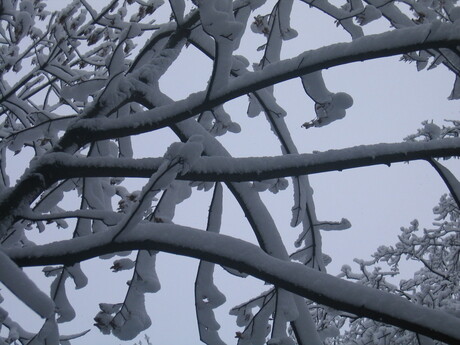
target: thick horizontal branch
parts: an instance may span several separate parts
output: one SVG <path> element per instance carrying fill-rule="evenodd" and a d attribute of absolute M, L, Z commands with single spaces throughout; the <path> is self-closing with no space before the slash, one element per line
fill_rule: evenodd
<path fill-rule="evenodd" d="M 222 265 L 245 272 L 253 276 L 304 297 L 339 310 L 343 310 L 363 317 L 367 317 L 413 331 L 447 343 L 458 344 L 460 340 L 460 331 L 457 318 L 444 312 L 419 306 L 395 295 L 346 281 L 309 268 L 303 265 L 274 258 L 253 244 L 224 235 L 171 224 L 145 223 L 132 232 L 112 241 L 113 233 L 107 232 L 39 246 L 5 250 L 6 254 L 20 266 L 30 266 L 64 264 L 69 265 L 102 255 L 119 251 L 140 249 L 157 250 L 193 257 Z"/>
<path fill-rule="evenodd" d="M 249 72 L 231 81 L 228 88 L 222 91 L 211 98 L 206 98 L 206 91 L 190 95 L 187 99 L 120 119 L 94 118 L 76 122 L 70 129 L 70 134 L 65 134 L 68 140 L 75 141 L 81 146 L 92 141 L 115 138 L 143 133 L 168 126 L 196 115 L 238 97 L 275 84 L 313 72 L 344 64 L 407 53 L 420 50 L 455 47 L 460 45 L 460 30 L 458 24 L 442 23 L 436 23 L 436 27 L 430 24 L 420 25 L 410 28 L 399 29 L 379 34 L 366 36 L 347 43 L 339 43 L 305 52 L 294 58 L 281 61 L 269 65 L 261 71 Z"/>
<path fill-rule="evenodd" d="M 460 156 L 460 137 L 426 142 L 408 142 L 387 144 L 363 145 L 344 149 L 334 150 L 310 154 L 291 154 L 273 157 L 252 157 L 244 158 L 222 157 L 201 157 L 187 174 L 179 177 L 180 179 L 198 181 L 218 181 L 231 182 L 254 181 L 291 176 L 296 176 L 327 172 L 381 164 L 389 165 L 393 163 L 454 156 Z M 48 180 L 53 181 L 63 179 L 82 177 L 150 177 L 158 168 L 162 162 L 161 158 L 130 159 L 116 158 L 76 158 L 64 153 L 47 154 L 36 169 Z"/>

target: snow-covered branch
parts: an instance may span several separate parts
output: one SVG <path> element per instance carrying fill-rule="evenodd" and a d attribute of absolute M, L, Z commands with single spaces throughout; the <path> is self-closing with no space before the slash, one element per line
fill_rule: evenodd
<path fill-rule="evenodd" d="M 188 172 L 178 177 L 179 179 L 197 181 L 221 181 L 230 182 L 255 181 L 284 177 L 306 175 L 332 171 L 336 171 L 382 164 L 389 165 L 394 163 L 460 156 L 460 139 L 454 138 L 425 142 L 408 142 L 385 144 L 364 145 L 343 149 L 332 150 L 307 154 L 293 154 L 271 157 L 249 157 L 245 158 L 225 157 L 202 157 L 196 160 Z M 51 181 L 79 177 L 148 177 L 159 168 L 162 158 L 129 159 L 103 157 L 99 158 L 75 158 L 70 155 L 62 153 L 49 154 L 37 164 L 36 171 Z"/>
<path fill-rule="evenodd" d="M 236 332 L 237 345 L 318 345 L 357 340 L 358 345 L 377 343 L 402 336 L 419 343 L 438 344 L 427 337 L 455 344 L 460 342 L 458 318 L 460 307 L 454 301 L 458 271 L 458 208 L 460 191 L 458 176 L 440 163 L 440 158 L 460 157 L 459 123 L 455 119 L 442 128 L 428 121 L 403 143 L 367 145 L 317 152 L 312 140 L 301 144 L 313 145 L 300 152 L 295 143 L 306 138 L 294 137 L 286 103 L 296 101 L 291 90 L 303 92 L 314 116 L 303 120 L 307 137 L 328 126 L 320 140 L 330 140 L 323 147 L 336 148 L 334 129 L 356 120 L 345 116 L 354 101 L 345 85 L 336 90 L 333 67 L 401 54 L 404 61 L 414 61 L 418 70 L 444 66 L 457 78 L 449 100 L 460 99 L 460 8 L 455 0 L 430 1 L 344 0 L 344 5 L 328 0 L 193 0 L 165 0 L 106 1 L 102 6 L 83 0 L 55 2 L 51 13 L 43 0 L 3 0 L 0 8 L 0 282 L 44 320 L 32 334 L 10 318 L 0 295 L 0 327 L 2 331 L 0 343 L 67 344 L 76 336 L 60 336 L 58 324 L 72 321 L 80 310 L 65 286 L 71 279 L 78 290 L 89 283 L 80 261 L 124 255 L 134 249 L 133 256 L 113 259 L 112 271 L 132 270 L 122 301 L 100 304 L 94 325 L 102 332 L 129 341 L 148 329 L 155 318 L 145 300 L 145 294 L 160 290 L 160 279 L 155 272 L 157 250 L 202 259 L 195 283 L 195 305 L 201 341 L 214 345 L 227 343 L 226 334 L 220 332 L 215 309 L 225 301 L 220 276 L 213 275 L 216 263 L 238 277 L 253 276 L 273 285 L 230 310 L 244 330 Z M 357 284 L 325 274 L 332 257 L 322 253 L 322 231 L 350 229 L 349 214 L 330 220 L 318 220 L 308 175 L 424 159 L 436 169 L 453 196 L 444 196 L 436 209 L 436 228 L 417 237 L 417 221 L 403 231 L 396 248 L 381 246 L 371 262 L 359 261 L 361 273 L 356 274 L 345 266 L 340 276 L 356 280 Z M 207 191 L 215 189 L 209 208 L 207 231 L 174 224 L 191 222 L 187 201 L 195 202 L 196 189 Z M 402 254 L 418 261 L 424 269 L 398 287 L 384 280 L 395 275 Z M 264 153 L 266 157 L 233 157 L 230 152 L 250 138 L 251 145 L 271 147 L 265 139 L 277 141 L 281 151 Z M 310 19 L 311 12 L 323 15 L 347 32 L 352 41 L 329 40 L 329 31 Z M 50 265 L 42 270 L 51 280 L 48 295 L 20 266 Z M 262 193 L 275 193 L 288 187 L 287 177 L 292 177 L 293 204 L 274 205 Z M 228 225 L 226 203 L 232 196 L 246 225 Z M 296 251 L 288 251 L 282 229 L 290 224 L 294 233 Z M 253 131 L 248 120 L 262 114 L 267 122 Z M 256 238 L 253 244 L 236 238 L 240 227 Z M 392 271 L 367 269 L 379 260 L 386 260 Z M 377 25 L 368 29 L 378 34 L 367 35 L 367 24 L 376 21 L 392 25 L 388 31 Z M 293 211 L 291 219 L 278 219 L 277 206 Z M 55 237 L 46 237 L 56 228 L 69 239 L 51 243 Z M 355 339 L 342 333 L 347 320 L 352 320 Z M 249 97 L 247 112 L 241 109 L 239 98 Z M 272 130 L 274 136 L 258 136 L 262 129 Z M 291 59 L 293 43 L 301 54 Z M 337 198 L 335 191 L 327 190 L 327 197 Z M 221 227 L 233 237 L 219 234 Z M 320 182 L 315 189 L 324 196 Z M 368 128 L 359 129 L 356 140 Z"/>
<path fill-rule="evenodd" d="M 193 257 L 227 266 L 247 273 L 287 290 L 333 308 L 385 322 L 443 341 L 453 343 L 460 340 L 460 331 L 457 326 L 458 319 L 443 312 L 420 307 L 399 297 L 376 290 L 366 288 L 308 268 L 300 264 L 277 259 L 267 254 L 255 245 L 228 236 L 170 224 L 140 224 L 134 231 L 113 242 L 114 232 L 101 233 L 90 236 L 38 246 L 19 249 L 9 249 L 4 252 L 21 267 L 29 266 L 59 264 L 69 265 L 109 253 L 126 250 L 143 249 L 164 251 Z"/>
<path fill-rule="evenodd" d="M 440 23 L 435 30 L 429 25 L 386 32 L 381 34 L 365 36 L 349 43 L 339 43 L 303 53 L 297 57 L 269 65 L 261 71 L 247 73 L 231 81 L 226 89 L 220 90 L 213 98 L 206 98 L 206 91 L 196 93 L 183 100 L 134 115 L 128 118 L 114 120 L 105 118 L 87 119 L 79 122 L 68 129 L 68 138 L 78 139 L 78 144 L 83 145 L 91 141 L 114 138 L 122 136 L 139 134 L 168 126 L 174 123 L 194 116 L 242 95 L 297 77 L 320 70 L 340 65 L 406 53 L 418 50 L 446 47 L 454 47 L 460 44 L 460 31 L 457 24 Z"/>

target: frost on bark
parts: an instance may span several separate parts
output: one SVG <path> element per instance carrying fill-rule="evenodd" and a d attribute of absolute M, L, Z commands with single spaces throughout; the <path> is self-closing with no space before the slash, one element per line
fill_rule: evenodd
<path fill-rule="evenodd" d="M 2 0 L 0 7 L 0 244 L 0 282 L 44 321 L 38 333 L 27 330 L 27 320 L 11 320 L 8 311 L 0 306 L 0 344 L 68 344 L 88 330 L 69 335 L 60 333 L 59 324 L 73 322 L 78 311 L 68 292 L 70 280 L 75 288 L 84 290 L 89 282 L 81 262 L 91 259 L 112 260 L 112 272 L 129 271 L 131 276 L 122 300 L 101 301 L 94 323 L 101 332 L 131 341 L 156 321 L 146 304 L 146 294 L 161 290 L 161 278 L 156 271 L 156 258 L 162 251 L 200 259 L 194 287 L 197 327 L 203 344 L 224 344 L 215 310 L 227 300 L 213 277 L 216 264 L 242 279 L 250 275 L 271 284 L 266 290 L 229 310 L 239 327 L 234 340 L 239 344 L 400 344 L 460 343 L 458 295 L 458 212 L 460 192 L 459 178 L 439 160 L 460 155 L 460 122 L 452 120 L 443 126 L 425 121 L 422 129 L 401 143 L 357 146 L 339 150 L 299 152 L 283 107 L 277 101 L 275 87 L 292 78 L 303 87 L 313 115 L 297 124 L 305 128 L 305 135 L 344 120 L 353 109 L 353 95 L 328 87 L 321 71 L 341 65 L 396 55 L 415 64 L 418 71 L 442 66 L 451 72 L 453 85 L 449 100 L 460 100 L 460 8 L 455 0 L 411 1 L 349 0 L 340 5 L 326 0 L 234 0 L 147 0 L 105 1 L 102 8 L 95 9 L 89 1 L 73 0 L 55 12 L 41 0 Z M 419 235 L 416 221 L 404 230 L 396 247 L 380 247 L 372 261 L 359 261 L 360 274 L 345 266 L 339 278 L 325 271 L 330 259 L 322 250 L 321 231 L 345 230 L 353 226 L 346 218 L 323 220 L 317 217 L 309 174 L 424 159 L 431 164 L 450 190 L 436 210 L 438 226 Z M 244 112 L 230 112 L 226 103 L 241 97 L 247 100 L 247 117 L 263 116 L 281 149 L 268 157 L 232 158 L 222 136 L 238 139 Z M 349 35 L 349 40 L 319 47 L 285 60 L 282 48 L 286 41 L 298 39 L 299 31 L 290 24 L 295 9 L 324 15 Z M 211 67 L 206 88 L 177 101 L 160 84 L 165 74 L 175 69 L 186 49 L 197 51 Z M 298 235 L 293 252 L 283 244 L 283 234 L 259 195 L 287 189 L 293 194 L 291 212 L 283 227 L 290 225 Z M 199 190 L 212 193 L 206 229 L 175 223 L 176 207 Z M 221 233 L 225 192 L 237 201 L 247 219 L 246 230 L 254 233 L 255 244 Z M 397 275 L 397 263 L 405 255 L 425 266 L 399 288 L 387 283 L 384 277 Z M 48 292 L 33 281 L 22 267 L 41 266 L 50 283 Z M 148 151 L 158 143 L 160 129 L 167 130 L 175 136 L 161 156 Z M 367 36 L 366 25 L 377 21 L 388 29 Z M 13 175 L 18 159 L 30 163 L 20 176 Z M 134 191 L 129 182 L 130 177 L 142 178 L 144 187 Z M 372 266 L 383 259 L 392 267 L 388 273 Z M 57 241 L 47 233 L 59 227 L 66 237 Z M 251 46 L 250 32 L 261 35 L 263 45 Z M 140 135 L 146 152 L 136 152 L 133 148 Z M 246 58 L 240 54 L 249 41 L 251 49 Z M 248 58 L 258 51 L 262 57 L 252 62 Z"/>

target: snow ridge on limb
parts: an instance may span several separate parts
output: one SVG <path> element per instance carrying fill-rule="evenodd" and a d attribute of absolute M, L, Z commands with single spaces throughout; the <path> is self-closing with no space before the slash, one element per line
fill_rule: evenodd
<path fill-rule="evenodd" d="M 429 336 L 442 341 L 454 343 L 460 341 L 460 330 L 456 326 L 459 319 L 444 312 L 420 307 L 400 297 L 362 286 L 322 273 L 299 264 L 274 258 L 252 244 L 227 236 L 176 225 L 148 223 L 142 223 L 132 232 L 114 242 L 110 232 L 28 248 L 5 250 L 6 254 L 20 266 L 79 262 L 106 253 L 116 251 L 120 248 L 129 249 L 145 249 L 166 251 L 198 258 L 224 265 L 244 271 L 258 278 L 322 304 L 358 315 L 372 318 Z M 336 289 L 326 288 L 335 285 Z M 234 256 L 237 251 L 238 257 Z"/>
<path fill-rule="evenodd" d="M 446 158 L 460 155 L 460 138 L 451 138 L 435 141 L 410 143 L 385 143 L 369 145 L 362 145 L 345 149 L 331 150 L 309 154 L 295 154 L 267 157 L 252 157 L 244 158 L 207 156 L 199 157 L 193 167 L 186 173 L 176 178 L 180 179 L 196 181 L 231 181 L 235 182 L 264 180 L 283 177 L 307 175 L 331 171 L 337 171 L 381 164 L 390 165 L 394 163 L 418 160 L 427 160 L 431 158 Z M 60 179 L 71 178 L 84 175 L 99 177 L 108 175 L 113 176 L 148 177 L 161 166 L 162 158 L 128 159 L 115 159 L 106 157 L 96 159 L 88 158 L 84 160 L 73 158 L 65 154 L 54 154 L 48 156 L 37 169 L 45 176 L 50 179 Z M 58 167 L 57 171 L 50 171 L 50 167 Z"/>
<path fill-rule="evenodd" d="M 213 279 L 214 268 L 215 264 L 211 262 L 204 261 L 200 261 L 195 282 L 195 306 L 197 317 L 198 328 L 200 336 L 200 340 L 209 345 L 225 345 L 218 333 L 220 326 L 215 317 L 213 310 L 223 304 L 226 300 L 225 295 L 222 294 L 215 285 Z M 219 233 L 221 224 L 223 195 L 223 188 L 220 183 L 216 183 L 209 211 L 207 228 L 206 231 Z"/>
<path fill-rule="evenodd" d="M 131 232 L 139 223 L 148 221 L 155 222 L 171 221 L 174 215 L 174 208 L 176 204 L 189 196 L 189 187 L 175 181 L 176 175 L 189 170 L 203 150 L 200 137 L 194 136 L 186 143 L 174 143 L 169 147 L 159 168 L 151 177 L 133 204 L 129 206 L 125 216 L 119 224 L 111 229 L 115 234 L 113 239 L 122 238 Z M 112 304 L 100 303 L 101 311 L 95 316 L 96 325 L 103 333 L 107 334 L 111 333 L 122 340 L 131 340 L 151 325 L 151 320 L 146 310 L 145 303 L 145 293 L 157 292 L 161 287 L 155 271 L 156 252 L 149 250 L 139 250 L 135 262 L 128 259 L 116 260 L 112 268 L 114 272 L 134 268 L 133 277 L 129 283 L 129 288 L 122 303 Z M 148 215 L 153 199 L 162 189 L 166 189 L 155 211 Z M 185 188 L 185 194 L 181 193 Z"/>
<path fill-rule="evenodd" d="M 285 152 L 289 152 L 293 150 L 297 152 L 286 126 L 279 114 L 285 114 L 284 110 L 277 105 L 272 92 L 268 89 L 255 92 L 255 96 L 260 101 L 273 130 L 282 143 Z M 256 216 L 256 211 L 251 210 L 248 203 L 249 198 L 243 186 L 238 186 L 234 184 L 230 188 L 239 201 L 253 226 L 253 228 L 262 245 L 266 244 L 264 250 L 271 250 L 268 245 L 270 236 L 266 231 L 262 232 L 262 227 L 266 227 L 260 217 Z M 296 299 L 295 303 L 301 315 L 296 320 L 294 318 L 290 320 L 294 330 L 308 326 L 310 330 L 314 329 L 310 315 L 304 304 L 300 299 Z M 204 35 L 199 35 L 194 29 L 191 40 L 201 51 L 206 51 L 208 56 L 216 58 L 209 43 Z M 238 58 L 233 57 L 234 67 L 232 70 L 232 75 L 237 76 L 247 73 L 246 69 L 247 65 L 245 60 L 241 64 Z M 311 332 L 308 336 L 304 333 L 299 331 L 297 333 L 297 341 L 302 345 L 307 345 L 310 341 L 306 339 L 315 339 L 316 331 Z M 282 3 L 284 15 L 289 12 L 292 2 L 286 1 Z M 240 15 L 236 18 L 244 22 L 248 17 L 248 13 Z M 272 315 L 275 311 L 264 305 L 262 309 L 268 311 L 268 315 Z M 279 59 L 279 52 L 275 53 L 273 60 Z M 278 326 L 281 317 L 279 313 L 276 318 Z M 241 275 L 236 269 L 229 273 Z M 280 39 L 280 35 L 274 34 L 274 40 Z M 198 121 L 203 125 L 203 113 Z M 258 199 L 256 203 L 252 202 L 253 206 L 257 205 L 261 202 Z M 291 300 L 292 296 L 288 296 L 287 300 Z M 238 13 L 244 12 L 239 8 Z M 264 213 L 267 211 L 263 208 Z M 276 113 L 272 113 L 274 109 Z M 249 331 L 246 328 L 245 332 Z M 273 226 L 270 224 L 269 228 Z"/>
<path fill-rule="evenodd" d="M 135 261 L 128 258 L 124 258 L 115 260 L 111 268 L 115 273 L 120 271 L 133 269 L 133 274 L 123 302 L 119 303 L 101 303 L 99 307 L 101 311 L 95 316 L 96 325 L 103 333 L 107 334 L 111 333 L 120 339 L 132 340 L 140 333 L 152 325 L 150 317 L 147 313 L 145 305 L 145 293 L 155 293 L 160 290 L 161 285 L 158 277 L 156 273 L 156 258 L 157 252 L 152 250 L 138 250 Z M 159 223 L 172 223 L 174 216 L 176 205 L 191 195 L 191 189 L 186 181 L 172 181 L 163 193 L 154 210 L 150 214 L 145 217 L 144 221 Z"/>
<path fill-rule="evenodd" d="M 56 312 L 59 316 L 57 322 L 61 323 L 70 321 L 74 319 L 76 315 L 75 311 L 68 299 L 66 291 L 65 283 L 68 278 L 72 278 L 75 284 L 75 288 L 78 289 L 85 287 L 87 284 L 87 278 L 82 271 L 79 264 L 67 267 L 45 267 L 43 271 L 47 277 L 55 276 L 56 277 L 51 285 L 51 290 L 50 294 L 56 306 Z"/>
<path fill-rule="evenodd" d="M 302 127 L 307 129 L 311 127 L 321 127 L 329 124 L 337 120 L 344 118 L 346 113 L 346 109 L 351 107 L 353 103 L 351 96 L 343 92 L 333 93 L 328 90 L 322 77 L 321 70 L 313 73 L 305 75 L 301 77 L 303 87 L 308 96 L 315 102 L 315 106 L 316 118 L 303 124 Z"/>
<path fill-rule="evenodd" d="M 127 291 L 123 302 L 114 304 L 108 303 L 100 303 L 99 307 L 101 311 L 94 317 L 95 325 L 102 333 L 107 334 L 111 333 L 121 340 L 132 340 L 139 334 L 151 326 L 151 320 L 146 310 L 145 303 L 145 293 L 156 293 L 160 288 L 160 283 L 155 270 L 156 255 L 156 251 L 152 250 L 139 250 L 137 254 L 135 262 L 128 259 L 115 260 L 112 268 L 114 272 L 134 268 L 132 278 L 129 282 L 129 287 Z"/>
<path fill-rule="evenodd" d="M 245 183 L 226 183 L 228 187 L 243 210 L 251 226 L 262 249 L 269 254 L 284 260 L 289 260 L 289 257 L 278 230 L 274 222 L 272 217 L 256 192 Z M 195 121 L 187 120 L 175 125 L 175 130 L 178 135 L 185 138 L 198 134 L 203 136 L 205 148 L 204 153 L 208 155 L 225 156 L 229 156 L 229 153 L 220 144 Z M 296 299 L 297 308 L 300 310 L 298 319 L 291 323 L 294 329 L 308 325 L 308 329 L 314 329 L 313 322 L 306 309 L 306 305 L 300 299 Z M 288 298 L 296 298 L 293 294 Z M 312 338 L 315 339 L 315 334 Z"/>
<path fill-rule="evenodd" d="M 354 5 L 358 2 L 360 6 L 358 7 L 362 7 L 361 1 L 347 1 L 347 4 L 341 7 L 337 7 L 329 2 L 323 0 L 319 1 L 313 0 L 301 0 L 305 3 L 312 7 L 318 8 L 318 9 L 327 14 L 336 20 L 336 26 L 341 25 L 350 35 L 354 39 L 364 36 L 363 30 L 360 26 L 355 24 L 353 20 L 353 16 L 361 12 L 361 8 L 357 8 L 358 6 Z"/>
<path fill-rule="evenodd" d="M 35 284 L 1 249 L 0 251 L 0 281 L 15 295 L 24 303 L 42 318 L 49 318 L 54 317 L 55 305 L 52 300 L 35 285 Z"/>
<path fill-rule="evenodd" d="M 453 23 L 458 26 L 458 7 L 455 7 L 453 2 L 449 1 L 443 6 L 437 1 L 430 3 L 424 3 L 420 1 L 409 4 L 413 18 L 393 3 L 386 3 L 382 0 L 372 0 L 367 1 L 369 5 L 379 9 L 382 14 L 395 28 L 400 29 L 414 27 L 424 25 L 430 25 L 431 27 L 427 37 L 436 33 L 438 27 L 441 22 Z M 431 69 L 436 68 L 438 65 L 443 64 L 456 75 L 453 89 L 448 99 L 458 99 L 459 93 L 460 58 L 456 49 L 457 44 L 449 47 L 443 47 L 439 49 L 427 49 L 415 52 L 404 54 L 401 59 L 410 62 L 415 61 L 418 72 L 424 68 Z M 430 64 L 428 63 L 431 56 L 433 58 Z"/>
<path fill-rule="evenodd" d="M 148 220 L 156 222 L 165 223 L 172 223 L 175 213 L 176 205 L 189 198 L 192 194 L 192 190 L 189 182 L 176 180 L 177 181 L 172 182 L 169 186 L 163 193 L 153 212 L 147 217 Z"/>
<path fill-rule="evenodd" d="M 190 170 L 194 163 L 200 156 L 203 150 L 202 137 L 198 136 L 193 136 L 185 143 L 173 143 L 168 149 L 164 157 L 164 161 L 156 172 L 151 177 L 149 181 L 143 188 L 139 197 L 139 201 L 131 207 L 128 213 L 116 227 L 114 239 L 121 235 L 130 231 L 145 217 L 145 213 L 150 209 L 153 198 L 163 189 L 169 186 L 175 179 L 178 174 L 183 174 Z"/>
<path fill-rule="evenodd" d="M 297 77 L 323 69 L 352 62 L 372 59 L 400 54 L 416 50 L 442 47 L 460 44 L 460 34 L 455 24 L 441 23 L 437 31 L 432 35 L 426 38 L 430 31 L 431 25 L 392 31 L 376 35 L 369 35 L 348 43 L 339 43 L 304 53 L 295 58 L 290 59 L 271 64 L 261 71 L 246 73 L 240 77 L 230 81 L 227 89 L 214 98 L 205 101 L 205 92 L 196 93 L 183 100 L 131 116 L 129 120 L 125 119 L 112 120 L 106 119 L 86 119 L 73 126 L 67 132 L 69 137 L 78 136 L 82 144 L 90 140 L 113 138 L 122 136 L 138 134 L 168 126 L 172 123 L 189 118 L 239 96 L 264 88 L 277 83 Z"/>
<path fill-rule="evenodd" d="M 209 80 L 205 99 L 213 98 L 222 92 L 227 88 L 234 59 L 232 55 L 234 51 L 237 47 L 244 30 L 243 24 L 235 18 L 232 8 L 232 1 L 199 1 L 198 6 L 200 10 L 201 27 L 193 29 L 193 34 L 202 40 L 209 41 L 212 36 L 213 44 L 207 41 L 207 45 L 214 55 L 212 72 Z M 225 111 L 223 105 L 218 106 L 200 113 L 199 122 L 205 127 L 209 128 L 210 132 L 217 136 L 223 135 L 228 131 L 238 133 L 241 129 L 238 124 L 231 121 L 230 115 Z"/>
<path fill-rule="evenodd" d="M 294 345 L 295 343 L 293 339 L 287 334 L 287 325 L 288 323 L 299 319 L 299 312 L 297 306 L 297 300 L 293 298 L 291 293 L 283 289 L 277 288 L 276 291 L 276 295 L 275 308 L 273 314 L 273 319 L 271 337 L 267 344 L 280 345 Z M 306 340 L 299 337 L 301 342 Z M 314 339 L 314 333 L 310 336 Z"/>
<path fill-rule="evenodd" d="M 254 32 L 260 33 L 267 37 L 266 44 L 257 49 L 264 49 L 264 54 L 259 64 L 254 66 L 254 70 L 262 70 L 268 66 L 279 61 L 283 41 L 291 39 L 297 36 L 297 32 L 290 27 L 290 21 L 285 19 L 291 14 L 293 1 L 279 1 L 269 15 L 256 17 L 251 27 Z M 274 88 L 271 86 L 255 92 L 249 98 L 248 116 L 252 117 L 263 111 L 271 129 L 280 141 L 283 154 L 298 154 L 298 151 L 292 139 L 283 117 L 287 114 L 277 103 L 274 94 Z M 310 243 L 314 248 L 313 252 L 321 256 L 321 242 L 319 232 L 312 227 L 316 220 L 315 208 L 312 196 L 313 192 L 307 176 L 293 176 L 294 201 L 290 226 L 295 227 L 302 222 L 306 226 L 311 228 L 310 237 Z M 298 298 L 295 303 L 302 317 L 290 319 L 293 331 L 296 335 L 297 342 L 302 345 L 312 341 L 317 341 L 317 332 L 312 332 L 308 337 L 298 329 L 312 323 L 311 318 L 305 316 L 309 312 Z M 280 313 L 275 313 L 276 308 L 272 312 L 274 316 L 272 339 L 281 342 L 288 341 L 285 335 L 280 335 L 281 325 L 285 326 L 285 322 L 280 322 Z M 246 75 L 240 71 L 234 74 Z M 278 292 L 276 292 L 277 299 L 278 301 Z"/>
<path fill-rule="evenodd" d="M 250 345 L 248 344 L 260 345 L 264 344 L 267 336 L 270 332 L 271 327 L 269 321 L 274 309 L 275 298 L 276 294 L 276 289 L 270 289 L 270 290 L 261 294 L 261 295 L 235 307 L 230 310 L 230 314 L 236 316 L 237 318 L 236 322 L 239 327 L 244 326 L 245 328 L 243 332 L 237 332 L 236 336 L 238 339 L 238 345 Z M 254 308 L 260 308 L 254 316 L 252 310 Z"/>
<path fill-rule="evenodd" d="M 231 0 L 198 0 L 196 2 L 200 11 L 200 17 L 203 30 L 215 40 L 215 56 L 213 69 L 209 83 L 206 98 L 213 98 L 227 88 L 229 78 L 232 65 L 232 52 L 236 47 L 236 43 L 239 39 L 244 31 L 243 25 L 235 20 Z"/>
<path fill-rule="evenodd" d="M 245 212 L 254 231 L 264 250 L 277 256 L 287 259 L 288 255 L 272 219 L 270 215 L 258 196 L 254 191 L 248 188 L 249 186 L 242 184 L 230 184 L 229 187 L 232 191 Z M 204 128 L 194 121 L 188 120 L 176 124 L 172 127 L 175 131 L 184 141 L 194 135 L 200 135 L 204 137 L 205 150 L 204 152 L 208 155 L 228 156 L 228 153 Z M 170 102 L 165 95 L 161 95 L 155 99 L 160 105 L 165 101 Z M 307 319 L 297 320 L 302 323 L 307 322 L 312 322 L 311 318 Z M 146 101 L 146 107 L 152 107 L 154 106 Z M 303 316 L 309 314 L 304 311 Z M 306 307 L 299 304 L 300 308 Z"/>
<path fill-rule="evenodd" d="M 262 345 L 266 343 L 266 338 L 271 332 L 269 344 L 278 344 L 293 345 L 295 341 L 287 335 L 287 323 L 299 319 L 299 314 L 297 306 L 301 305 L 299 301 L 291 298 L 291 294 L 285 290 L 274 287 L 258 296 L 231 309 L 229 314 L 237 316 L 236 324 L 241 327 L 245 327 L 243 332 L 236 332 L 236 338 L 238 338 L 238 345 Z M 310 332 L 309 337 L 313 339 L 316 332 Z M 260 308 L 254 315 L 251 311 L 255 308 Z M 304 340 L 303 334 L 298 339 Z M 303 316 L 299 320 L 306 320 Z M 306 322 L 303 326 L 309 326 Z"/>
<path fill-rule="evenodd" d="M 290 28 L 290 22 L 285 20 L 289 15 L 292 10 L 293 1 L 281 1 L 273 9 L 271 13 L 263 18 L 257 17 L 251 27 L 256 32 L 263 34 L 267 37 L 267 43 L 260 48 L 264 48 L 264 56 L 255 68 L 257 70 L 262 69 L 271 64 L 280 61 L 280 57 L 283 40 L 287 40 L 295 37 L 297 33 L 294 29 Z M 272 86 L 254 93 L 250 100 L 248 108 L 248 115 L 251 117 L 263 110 L 272 130 L 280 141 L 283 154 L 297 154 L 298 152 L 283 118 L 286 113 L 277 103 L 274 94 L 274 88 Z M 295 227 L 308 217 L 308 214 L 315 219 L 313 199 L 311 198 L 312 190 L 309 184 L 308 177 L 304 176 L 293 177 L 294 196 L 294 204 L 292 208 L 292 216 L 290 226 Z"/>
<path fill-rule="evenodd" d="M 317 269 L 326 273 L 324 258 L 325 254 L 322 253 L 321 248 L 321 237 L 320 230 L 326 231 L 337 230 L 344 230 L 351 227 L 350 223 L 347 219 L 343 219 L 339 222 L 323 222 L 316 220 L 310 226 L 310 222 L 303 222 L 303 229 L 294 243 L 297 248 L 302 247 L 290 255 L 291 259 L 298 261 L 309 267 Z"/>

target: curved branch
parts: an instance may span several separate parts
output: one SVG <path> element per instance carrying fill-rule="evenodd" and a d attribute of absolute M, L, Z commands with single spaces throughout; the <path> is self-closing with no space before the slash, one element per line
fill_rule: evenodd
<path fill-rule="evenodd" d="M 452 172 L 440 163 L 435 160 L 431 158 L 427 160 L 433 167 L 444 181 L 457 205 L 460 209 L 460 183 L 458 179 L 457 179 Z"/>
<path fill-rule="evenodd" d="M 69 265 L 105 254 L 121 251 L 138 249 L 157 250 L 193 257 L 233 268 L 242 271 L 294 293 L 330 307 L 397 326 L 452 344 L 460 342 L 460 331 L 457 318 L 446 313 L 418 306 L 398 296 L 352 283 L 314 270 L 297 263 L 281 260 L 269 255 L 257 246 L 242 240 L 219 234 L 171 224 L 144 223 L 122 238 L 113 241 L 114 233 L 110 231 L 89 236 L 38 246 L 5 250 L 6 254 L 20 266 L 31 266 L 60 264 Z"/>
<path fill-rule="evenodd" d="M 202 112 L 213 108 L 230 100 L 266 87 L 313 72 L 345 64 L 401 54 L 420 50 L 455 47 L 460 44 L 460 31 L 457 24 L 442 23 L 433 31 L 431 25 L 421 25 L 414 27 L 395 30 L 375 35 L 370 35 L 360 38 L 348 43 L 338 43 L 311 51 L 307 51 L 294 58 L 271 64 L 261 71 L 247 73 L 231 81 L 227 89 L 221 91 L 211 98 L 207 99 L 205 91 L 194 94 L 183 100 L 140 113 L 126 118 L 114 120 L 106 118 L 88 119 L 83 119 L 71 127 L 66 135 L 70 139 L 79 138 L 79 145 L 83 145 L 91 141 L 115 138 L 143 133 L 168 126 L 172 124 L 192 117 Z"/>

